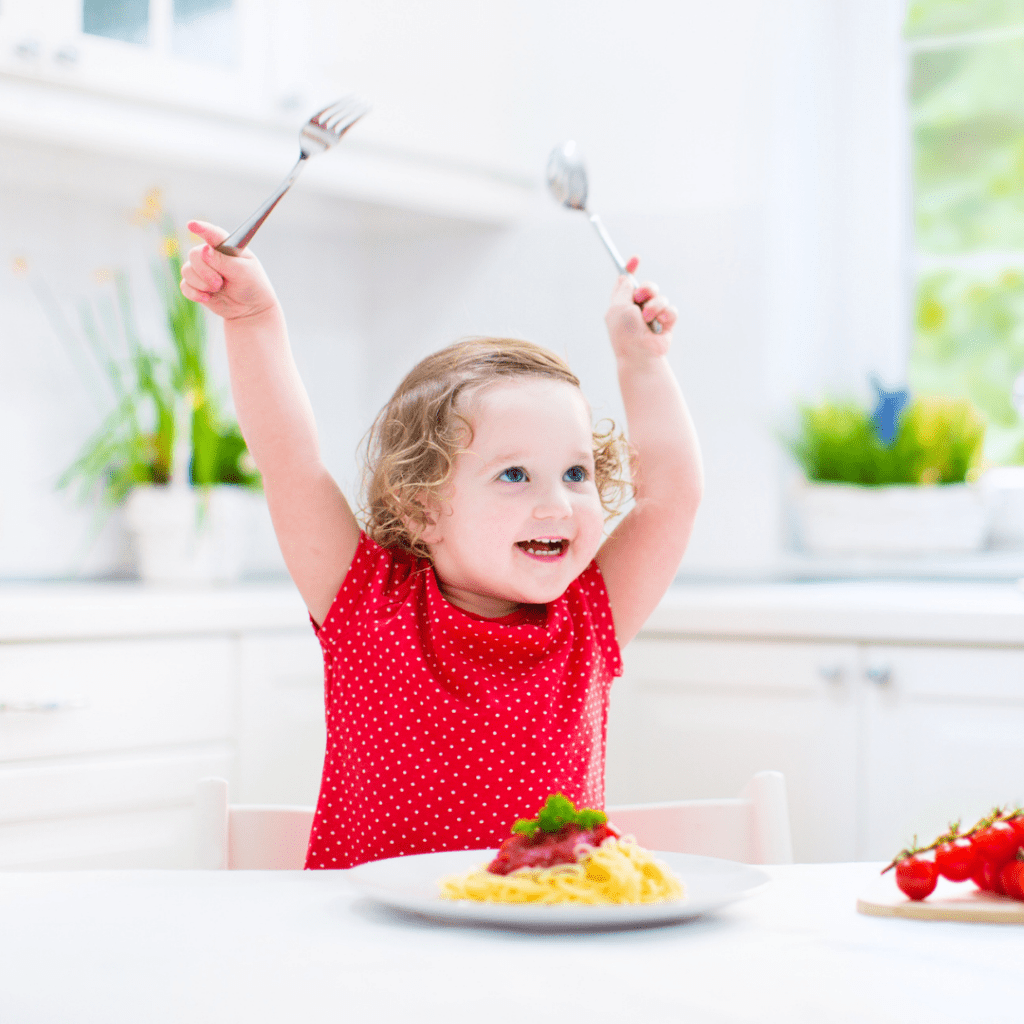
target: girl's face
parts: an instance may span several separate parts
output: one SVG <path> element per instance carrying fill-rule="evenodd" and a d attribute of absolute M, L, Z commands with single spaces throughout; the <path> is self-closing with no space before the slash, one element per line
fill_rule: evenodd
<path fill-rule="evenodd" d="M 471 396 L 462 412 L 473 425 L 473 438 L 467 451 L 458 453 L 450 490 L 423 538 L 431 553 L 441 592 L 456 606 L 486 617 L 500 617 L 522 604 L 547 603 L 559 597 L 595 556 L 603 533 L 603 512 L 594 478 L 593 443 L 589 409 L 579 389 L 565 382 L 526 377 L 490 385 Z"/>

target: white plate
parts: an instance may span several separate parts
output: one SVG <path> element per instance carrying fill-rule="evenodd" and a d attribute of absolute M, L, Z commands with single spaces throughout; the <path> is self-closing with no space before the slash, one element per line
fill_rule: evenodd
<path fill-rule="evenodd" d="M 414 855 L 375 861 L 348 870 L 348 879 L 367 896 L 395 908 L 441 919 L 527 928 L 599 928 L 653 925 L 696 917 L 756 892 L 771 879 L 761 870 L 744 864 L 702 856 L 663 852 L 654 854 L 669 865 L 683 883 L 687 896 L 682 900 L 650 905 L 516 905 L 446 900 L 439 896 L 439 880 L 447 875 L 462 874 L 493 859 L 497 850 L 475 850 Z"/>

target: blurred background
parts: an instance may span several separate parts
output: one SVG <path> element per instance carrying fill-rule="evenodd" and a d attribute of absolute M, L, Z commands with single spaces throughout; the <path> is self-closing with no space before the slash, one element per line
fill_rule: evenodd
<path fill-rule="evenodd" d="M 86 327 L 116 309 L 118 281 L 127 282 L 142 344 L 161 344 L 165 312 L 152 269 L 166 253 L 168 223 L 187 249 L 186 221 L 196 216 L 232 228 L 257 206 L 297 157 L 297 130 L 307 116 L 346 90 L 363 93 L 374 107 L 331 154 L 313 161 L 252 246 L 268 268 L 286 310 L 296 357 L 313 401 L 328 464 L 351 495 L 357 486 L 357 444 L 376 411 L 415 358 L 462 335 L 486 333 L 527 337 L 567 355 L 598 414 L 623 419 L 602 317 L 615 272 L 584 217 L 556 205 L 543 186 L 547 155 L 558 142 L 576 139 L 591 174 L 591 201 L 619 245 L 676 304 L 682 315 L 672 358 L 696 420 L 706 459 L 707 493 L 682 576 L 716 578 L 785 576 L 799 553 L 787 500 L 796 469 L 782 442 L 800 404 L 835 394 L 873 402 L 871 386 L 971 398 L 987 423 L 986 456 L 996 463 L 1024 462 L 1024 432 L 1010 392 L 1024 361 L 1021 327 L 1024 176 L 1024 3 L 1007 0 L 729 0 L 721 3 L 522 0 L 516 3 L 302 0 L 4 0 L 0 5 L 0 302 L 0 578 L 13 579 L 130 576 L 123 521 L 58 481 L 115 402 Z M 268 527 L 247 555 L 250 576 L 282 572 Z M 209 323 L 212 390 L 231 411 L 217 322 Z"/>

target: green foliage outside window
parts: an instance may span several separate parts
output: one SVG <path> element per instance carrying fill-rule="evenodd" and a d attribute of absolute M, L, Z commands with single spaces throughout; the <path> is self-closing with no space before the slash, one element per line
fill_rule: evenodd
<path fill-rule="evenodd" d="M 995 277 L 977 279 L 958 271 L 943 271 L 924 275 L 919 283 L 916 317 L 916 339 L 911 364 L 911 382 L 916 393 L 968 397 L 984 415 L 988 426 L 986 448 L 988 457 L 998 463 L 1024 462 L 1024 430 L 1011 398 L 1012 382 L 1024 369 L 1024 272 L 1006 271 Z"/>
<path fill-rule="evenodd" d="M 1024 4 L 1019 0 L 913 0 L 908 7 L 905 35 L 909 38 L 949 35 L 1019 26 L 1024 18 Z"/>
<path fill-rule="evenodd" d="M 909 102 L 912 126 L 915 236 L 918 255 L 937 258 L 918 277 L 915 335 L 908 374 L 914 393 L 968 397 L 983 411 L 988 423 L 986 454 L 997 463 L 1024 463 L 1024 423 L 1010 400 L 1014 380 L 1024 369 L 1024 62 L 1024 0 L 915 0 L 909 7 L 905 31 L 908 41 L 992 32 L 953 46 L 915 50 L 911 53 Z"/>

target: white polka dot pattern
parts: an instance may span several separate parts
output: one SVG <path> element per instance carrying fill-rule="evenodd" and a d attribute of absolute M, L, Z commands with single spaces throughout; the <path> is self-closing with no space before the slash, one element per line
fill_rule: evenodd
<path fill-rule="evenodd" d="M 349 572 L 318 634 L 324 652 L 327 743 L 322 782 L 306 864 L 307 868 L 346 868 L 371 860 L 416 853 L 493 847 L 500 843 L 517 817 L 534 814 L 550 792 L 562 792 L 579 806 L 602 808 L 608 692 L 622 665 L 603 578 L 593 562 L 556 601 L 544 606 L 524 606 L 501 619 L 486 619 L 454 607 L 441 595 L 431 564 L 400 551 L 385 550 L 363 534 Z"/>

